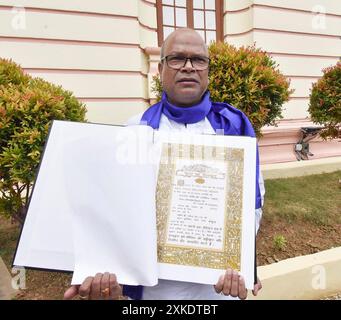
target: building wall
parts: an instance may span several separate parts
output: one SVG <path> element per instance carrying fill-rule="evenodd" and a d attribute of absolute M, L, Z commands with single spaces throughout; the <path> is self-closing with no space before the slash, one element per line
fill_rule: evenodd
<path fill-rule="evenodd" d="M 279 68 L 291 81 L 291 88 L 296 89 L 289 102 L 284 105 L 284 119 L 303 119 L 307 117 L 308 100 L 311 84 L 321 77 L 323 68 L 335 64 L 341 55 L 341 2 L 328 0 L 283 1 L 277 0 L 247 0 L 241 1 L 225 0 L 225 40 L 237 46 L 254 44 L 267 52 L 279 63 Z"/>
<path fill-rule="evenodd" d="M 268 52 L 279 65 L 280 70 L 291 82 L 290 87 L 295 90 L 290 99 L 283 107 L 284 120 L 280 121 L 277 127 L 263 127 L 263 138 L 259 141 L 261 163 L 270 163 L 297 160 L 294 151 L 294 145 L 302 138 L 301 127 L 314 126 L 309 120 L 308 108 L 311 85 L 322 76 L 322 69 L 336 64 L 341 55 L 341 0 L 311 0 L 299 1 L 291 0 L 287 1 L 275 0 L 243 0 L 239 1 L 225 0 L 224 7 L 224 40 L 237 46 L 257 44 L 255 46 Z M 309 142 L 311 151 L 314 155 L 309 158 L 319 158 L 337 156 L 341 155 L 341 141 L 336 139 L 328 142 L 315 138 Z"/>
<path fill-rule="evenodd" d="M 41 1 L 35 0 L 15 1 L 0 1 L 0 56 L 4 58 L 11 58 L 22 66 L 24 70 L 34 76 L 41 77 L 74 92 L 75 96 L 86 104 L 88 111 L 87 116 L 90 121 L 117 124 L 122 124 L 131 116 L 145 109 L 149 105 L 147 85 L 148 60 L 143 48 L 147 46 L 157 46 L 156 19 L 155 0 L 131 0 L 127 1 L 87 0 L 47 0 Z"/>
<path fill-rule="evenodd" d="M 11 58 L 22 66 L 26 72 L 60 85 L 74 92 L 75 96 L 85 103 L 88 111 L 87 115 L 88 121 L 113 124 L 123 124 L 133 115 L 146 109 L 154 96 L 150 89 L 152 76 L 156 73 L 160 50 L 157 46 L 157 25 L 156 0 L 97 0 L 43 0 L 0 0 L 0 57 Z M 263 127 L 263 137 L 260 141 L 260 157 L 262 163 L 270 163 L 297 160 L 292 149 L 301 136 L 300 127 L 313 125 L 307 117 L 308 100 L 311 84 L 321 77 L 323 68 L 336 63 L 341 53 L 340 31 L 341 27 L 341 0 L 307 0 L 303 1 L 289 0 L 224 0 L 224 30 L 225 40 L 237 46 L 255 44 L 272 55 L 279 65 L 279 69 L 291 80 L 291 88 L 296 89 L 289 102 L 284 105 L 284 120 L 280 122 L 278 127 Z M 311 149 L 317 158 L 341 155 L 340 141 L 326 142 L 316 139 L 311 142 Z"/>

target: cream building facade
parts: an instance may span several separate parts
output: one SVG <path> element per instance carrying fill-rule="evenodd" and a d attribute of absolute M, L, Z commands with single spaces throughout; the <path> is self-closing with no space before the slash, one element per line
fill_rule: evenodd
<path fill-rule="evenodd" d="M 254 44 L 267 52 L 279 63 L 279 68 L 291 81 L 291 87 L 296 90 L 288 103 L 284 105 L 283 119 L 278 126 L 263 128 L 263 137 L 260 141 L 261 160 L 263 164 L 297 160 L 293 148 L 301 136 L 300 127 L 312 126 L 307 111 L 311 84 L 321 77 L 322 69 L 336 63 L 341 55 L 341 0 L 237 0 L 159 0 L 43 0 L 21 0 L 12 1 L 0 0 L 0 57 L 13 59 L 32 75 L 43 78 L 73 92 L 77 98 L 86 104 L 88 121 L 113 124 L 124 124 L 129 117 L 146 109 L 153 101 L 154 96 L 151 90 L 151 78 L 157 71 L 162 37 L 172 30 L 172 25 L 180 27 L 186 24 L 197 28 L 208 41 L 216 32 L 217 38 L 237 46 Z M 310 142 L 310 149 L 315 158 L 341 156 L 341 140 L 325 142 L 315 139 Z"/>

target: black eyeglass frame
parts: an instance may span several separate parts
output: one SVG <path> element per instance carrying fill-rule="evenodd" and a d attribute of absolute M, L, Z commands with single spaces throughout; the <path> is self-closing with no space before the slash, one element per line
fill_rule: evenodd
<path fill-rule="evenodd" d="M 166 56 L 161 58 L 161 60 L 162 64 L 165 60 L 168 67 L 175 70 L 179 70 L 185 67 L 187 63 L 188 60 L 190 60 L 191 66 L 197 71 L 203 71 L 209 68 L 210 60 L 210 58 L 205 56 L 197 56 L 187 57 L 179 55 L 168 55 Z M 184 64 L 180 67 L 176 67 L 172 66 L 169 65 L 168 61 L 170 57 L 176 57 L 185 59 L 185 60 Z M 191 60 L 195 58 L 200 58 L 207 61 L 207 65 L 204 69 L 200 68 L 199 69 L 193 65 L 193 60 Z"/>

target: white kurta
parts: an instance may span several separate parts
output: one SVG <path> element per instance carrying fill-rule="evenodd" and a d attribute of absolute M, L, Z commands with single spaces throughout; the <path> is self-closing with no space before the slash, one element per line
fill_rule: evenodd
<path fill-rule="evenodd" d="M 235 299 L 234 297 L 217 294 L 215 291 L 213 285 L 202 284 L 186 282 L 166 280 L 159 279 L 158 285 L 151 287 L 144 287 L 143 295 L 142 299 L 145 300 L 224 300 Z M 215 132 L 207 118 L 204 119 L 197 123 L 184 125 L 171 120 L 162 114 L 160 121 L 159 130 L 170 131 L 170 130 L 179 132 L 184 131 L 199 134 L 215 134 Z M 255 219 L 256 233 L 258 231 L 263 209 L 255 209 Z M 135 125 L 139 124 L 143 113 L 140 113 L 129 120 L 127 125 Z M 260 172 L 259 178 L 260 190 L 262 198 L 262 203 L 263 205 L 265 191 L 263 178 Z"/>

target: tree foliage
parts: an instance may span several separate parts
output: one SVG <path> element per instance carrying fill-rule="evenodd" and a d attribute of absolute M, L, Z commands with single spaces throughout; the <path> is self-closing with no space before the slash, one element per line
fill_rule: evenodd
<path fill-rule="evenodd" d="M 339 60 L 336 65 L 327 68 L 323 70 L 323 75 L 317 82 L 313 84 L 310 95 L 310 102 L 308 111 L 310 114 L 311 118 L 315 123 L 324 125 L 325 126 L 321 132 L 321 136 L 324 138 L 335 138 L 340 137 L 341 133 L 341 60 Z"/>
<path fill-rule="evenodd" d="M 0 214 L 5 215 L 22 222 L 26 213 L 30 194 L 50 125 L 52 120 L 85 121 L 85 107 L 70 92 L 39 78 L 33 78 L 29 75 L 24 73 L 20 66 L 10 60 L 0 59 Z"/>
<path fill-rule="evenodd" d="M 277 68 L 278 66 L 272 58 L 264 52 L 254 46 L 237 48 L 224 42 L 217 43 L 212 43 L 209 47 L 210 64 L 209 83 L 209 88 L 211 95 L 213 101 L 228 103 L 241 110 L 247 115 L 255 130 L 257 135 L 260 136 L 260 131 L 263 126 L 268 125 L 275 125 L 277 120 L 282 118 L 282 105 L 289 100 L 289 96 L 292 92 L 289 88 L 290 83 L 286 78 Z"/>

